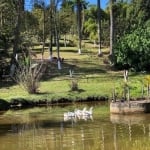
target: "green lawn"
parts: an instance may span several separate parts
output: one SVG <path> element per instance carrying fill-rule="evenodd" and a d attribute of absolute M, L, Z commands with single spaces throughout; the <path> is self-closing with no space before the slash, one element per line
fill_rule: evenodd
<path fill-rule="evenodd" d="M 112 67 L 107 63 L 108 59 L 108 49 L 104 48 L 102 49 L 103 53 L 103 57 L 98 57 L 97 54 L 98 48 L 89 47 L 89 46 L 84 48 L 81 55 L 76 52 L 78 52 L 77 48 L 73 47 L 60 47 L 60 55 L 64 58 L 64 62 L 62 64 L 62 69 L 60 70 L 57 69 L 57 64 L 55 63 L 48 62 L 48 67 L 46 73 L 43 78 L 40 84 L 39 93 L 30 95 L 24 91 L 24 89 L 17 85 L 9 86 L 0 88 L 0 98 L 9 100 L 12 98 L 16 98 L 20 97 L 33 100 L 38 100 L 45 99 L 49 100 L 62 98 L 68 98 L 73 100 L 80 99 L 84 99 L 88 97 L 93 96 L 97 97 L 104 96 L 112 98 L 112 93 L 115 88 L 115 90 L 119 99 L 123 96 L 123 86 L 124 82 L 123 77 L 123 71 L 114 71 Z M 144 75 L 140 74 L 136 74 L 131 72 L 129 74 L 129 79 L 130 93 L 132 98 L 141 97 L 141 89 L 142 85 L 140 80 L 144 80 Z M 70 87 L 69 85 L 73 79 L 77 79 L 79 90 L 74 92 L 70 91 Z M 44 58 L 48 60 L 49 53 L 46 47 Z M 74 73 L 72 78 L 69 77 L 69 69 L 72 69 Z M 54 56 L 57 56 L 56 50 L 54 48 Z M 37 56 L 40 57 L 40 53 L 38 53 Z"/>

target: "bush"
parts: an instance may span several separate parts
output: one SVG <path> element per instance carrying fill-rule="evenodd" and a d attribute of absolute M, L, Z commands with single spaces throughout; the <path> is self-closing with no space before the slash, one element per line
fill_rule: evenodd
<path fill-rule="evenodd" d="M 78 81 L 75 79 L 71 80 L 71 83 L 69 85 L 71 91 L 78 91 L 79 90 L 78 85 Z"/>
<path fill-rule="evenodd" d="M 15 76 L 13 77 L 16 82 L 22 87 L 30 94 L 33 94 L 38 92 L 39 84 L 39 82 L 42 76 L 45 69 L 44 64 L 42 63 L 36 63 L 32 64 L 31 62 L 27 63 L 22 63 L 21 65 L 19 64 L 18 68 L 17 68 Z"/>
<path fill-rule="evenodd" d="M 150 28 L 142 29 L 144 28 L 139 28 L 129 34 L 124 35 L 123 37 L 118 40 L 114 47 L 115 59 L 114 58 L 116 66 L 122 66 L 122 68 L 124 64 L 128 64 L 137 71 L 148 70 L 150 70 L 149 64 L 150 64 Z"/>

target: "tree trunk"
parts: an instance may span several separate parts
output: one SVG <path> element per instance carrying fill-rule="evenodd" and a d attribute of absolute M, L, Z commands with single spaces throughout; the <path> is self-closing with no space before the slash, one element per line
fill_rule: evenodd
<path fill-rule="evenodd" d="M 44 59 L 44 55 L 45 47 L 45 7 L 43 2 L 43 39 L 42 44 L 43 42 L 42 49 L 42 61 Z"/>
<path fill-rule="evenodd" d="M 78 46 L 79 50 L 78 48 L 78 53 L 81 54 L 81 45 L 82 41 L 81 28 L 81 1 L 79 0 L 77 0 L 77 17 L 78 31 Z"/>
<path fill-rule="evenodd" d="M 50 24 L 49 28 L 50 30 L 49 29 L 50 36 L 49 37 L 50 39 L 49 46 L 50 58 L 49 56 L 50 61 L 52 61 L 53 55 L 53 50 L 52 52 L 53 48 L 53 44 L 52 46 L 53 42 L 53 28 L 52 30 L 53 18 L 52 20 L 53 16 L 52 18 L 53 14 L 53 0 L 50 0 L 50 12 L 49 10 L 50 16 L 49 15 L 50 22 L 49 20 Z"/>
<path fill-rule="evenodd" d="M 113 48 L 114 34 L 114 23 L 113 10 L 113 6 L 114 0 L 110 0 L 109 4 L 110 2 L 110 7 L 109 5 L 110 9 L 110 56 L 113 57 Z"/>
<path fill-rule="evenodd" d="M 97 17 L 98 21 L 98 34 L 99 46 L 98 55 L 100 56 L 102 54 L 101 47 L 101 9 L 100 0 L 97 0 L 97 15 L 98 19 Z"/>
<path fill-rule="evenodd" d="M 15 57 L 18 50 L 19 50 L 20 36 L 21 21 L 22 17 L 23 18 L 22 14 L 23 16 L 24 6 L 24 0 L 19 0 L 15 3 L 16 11 L 16 23 L 14 31 L 14 38 L 13 53 L 14 58 Z"/>
<path fill-rule="evenodd" d="M 55 10 L 54 14 L 55 12 L 54 18 L 54 22 L 55 26 L 54 24 L 55 28 L 56 42 L 57 53 L 57 57 L 58 69 L 60 70 L 61 69 L 61 65 L 60 54 L 59 39 L 60 36 L 59 35 L 60 32 L 59 31 L 58 24 L 59 20 L 59 16 L 57 15 L 56 8 Z"/>
<path fill-rule="evenodd" d="M 14 58 L 19 48 L 19 45 L 20 41 L 19 43 L 20 37 L 20 25 L 21 21 L 20 10 L 19 6 L 17 6 L 18 10 L 17 11 L 16 23 L 14 31 L 14 39 L 13 44 L 14 42 L 13 49 L 13 56 Z"/>
<path fill-rule="evenodd" d="M 4 12 L 0 11 L 0 26 L 2 29 L 3 25 L 3 13 Z"/>

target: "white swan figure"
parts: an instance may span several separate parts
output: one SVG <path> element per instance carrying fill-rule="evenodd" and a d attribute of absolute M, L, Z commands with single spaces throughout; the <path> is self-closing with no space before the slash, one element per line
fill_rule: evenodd
<path fill-rule="evenodd" d="M 76 108 L 74 112 L 77 117 L 79 117 L 83 115 L 86 110 L 86 107 L 84 107 L 83 110 L 77 109 Z"/>
<path fill-rule="evenodd" d="M 84 111 L 84 115 L 88 115 L 88 116 L 93 114 L 93 107 L 89 107 L 91 108 L 87 111 L 88 110 Z"/>
<path fill-rule="evenodd" d="M 64 113 L 64 117 L 75 117 L 75 113 L 73 112 L 66 112 L 68 113 Z"/>
<path fill-rule="evenodd" d="M 72 120 L 72 121 L 76 122 L 76 116 L 74 112 L 66 112 L 68 113 L 64 113 L 64 121 L 67 121 Z"/>
<path fill-rule="evenodd" d="M 76 119 L 80 119 L 78 120 L 82 119 L 86 121 L 88 119 L 89 119 L 93 120 L 92 116 L 93 112 L 93 107 L 90 107 L 89 111 L 88 109 L 87 111 L 86 107 L 84 107 L 83 110 L 77 109 L 74 110 L 74 112 L 68 112 L 64 113 L 64 121 L 73 120 L 77 121 L 76 120 Z"/>

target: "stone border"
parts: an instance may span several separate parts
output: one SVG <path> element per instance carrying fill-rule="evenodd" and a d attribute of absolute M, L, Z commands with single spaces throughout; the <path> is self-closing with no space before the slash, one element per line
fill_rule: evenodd
<path fill-rule="evenodd" d="M 110 113 L 117 114 L 126 114 L 141 113 L 150 113 L 150 100 L 142 100 L 138 101 L 128 101 L 130 102 L 126 101 L 122 102 L 121 101 L 111 102 L 110 105 Z"/>

